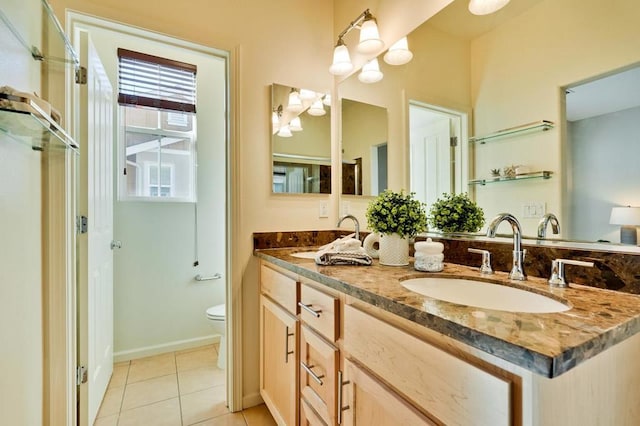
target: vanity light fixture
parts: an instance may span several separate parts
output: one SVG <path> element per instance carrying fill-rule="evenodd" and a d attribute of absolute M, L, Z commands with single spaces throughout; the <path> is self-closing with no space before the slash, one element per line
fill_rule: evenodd
<path fill-rule="evenodd" d="M 374 83 L 379 81 L 383 78 L 383 74 L 380 70 L 379 65 L 377 58 L 373 58 L 373 59 L 369 61 L 363 66 L 362 70 L 358 76 L 358 78 L 361 82 L 369 84 Z"/>
<path fill-rule="evenodd" d="M 289 126 L 290 131 L 295 132 L 301 131 L 303 130 L 301 122 L 300 116 L 296 116 L 290 121 Z"/>
<path fill-rule="evenodd" d="M 312 104 L 307 111 L 309 115 L 316 116 L 322 116 L 326 114 L 326 109 L 325 111 L 324 106 L 321 98 L 319 96 Z"/>
<path fill-rule="evenodd" d="M 333 58 L 333 62 L 329 69 L 330 73 L 336 75 L 345 75 L 353 70 L 353 65 L 351 61 L 348 49 L 344 42 L 343 37 L 355 28 L 360 28 L 360 34 L 359 42 L 356 48 L 359 53 L 367 54 L 376 53 L 384 48 L 384 43 L 380 38 L 377 24 L 375 19 L 367 8 L 339 34 L 337 42 L 334 49 Z"/>
<path fill-rule="evenodd" d="M 286 110 L 295 113 L 299 113 L 303 110 L 303 106 L 300 94 L 295 88 L 292 88 L 289 94 L 288 103 Z"/>
<path fill-rule="evenodd" d="M 493 13 L 497 11 L 502 8 L 508 4 L 510 0 L 470 0 L 468 8 L 471 13 L 475 15 L 485 15 Z"/>
<path fill-rule="evenodd" d="M 635 207 L 627 206 L 625 207 L 613 207 L 611 213 L 610 220 L 610 224 L 621 225 L 620 232 L 620 242 L 623 244 L 628 244 L 637 245 L 637 226 L 640 226 L 640 207 Z"/>
<path fill-rule="evenodd" d="M 288 124 L 281 127 L 280 128 L 277 134 L 277 136 L 284 137 L 291 137 L 293 136 L 291 130 L 289 126 L 289 124 Z"/>
<path fill-rule="evenodd" d="M 383 58 L 385 62 L 391 65 L 403 65 L 409 62 L 413 58 L 413 54 L 408 48 L 408 44 L 407 37 L 405 36 L 393 44 L 386 53 Z"/>
<path fill-rule="evenodd" d="M 301 100 L 304 101 L 314 100 L 318 95 L 316 92 L 308 89 L 300 89 L 299 95 Z"/>

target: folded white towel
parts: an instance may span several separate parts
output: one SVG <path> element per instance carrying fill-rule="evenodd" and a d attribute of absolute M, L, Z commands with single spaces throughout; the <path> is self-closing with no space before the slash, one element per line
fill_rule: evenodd
<path fill-rule="evenodd" d="M 372 265 L 372 259 L 361 246 L 359 241 L 349 236 L 337 240 L 332 243 L 322 247 L 318 252 L 315 258 L 315 263 L 319 265 Z"/>

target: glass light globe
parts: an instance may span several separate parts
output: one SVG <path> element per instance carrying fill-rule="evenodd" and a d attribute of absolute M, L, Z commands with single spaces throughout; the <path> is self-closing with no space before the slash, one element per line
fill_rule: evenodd
<path fill-rule="evenodd" d="M 374 83 L 379 81 L 383 78 L 383 74 L 379 68 L 379 64 L 377 58 L 374 58 L 366 63 L 363 67 L 361 72 L 358 76 L 358 78 L 361 82 L 369 84 Z"/>
<path fill-rule="evenodd" d="M 289 127 L 289 125 L 284 125 L 286 126 L 282 126 L 278 132 L 277 135 L 281 137 L 292 137 L 292 133 Z"/>
<path fill-rule="evenodd" d="M 291 112 L 298 113 L 302 111 L 303 107 L 299 92 L 295 90 L 292 90 L 289 95 L 289 99 L 288 104 L 286 108 L 286 110 Z"/>
<path fill-rule="evenodd" d="M 353 65 L 351 61 L 348 49 L 344 44 L 338 44 L 334 50 L 333 58 L 333 62 L 329 69 L 331 74 L 340 76 L 347 74 L 353 70 Z"/>
<path fill-rule="evenodd" d="M 302 131 L 303 129 L 301 124 L 301 120 L 299 116 L 296 116 L 291 120 L 289 124 L 289 128 L 292 132 L 295 131 Z"/>
<path fill-rule="evenodd" d="M 384 56 L 384 61 L 391 65 L 402 65 L 408 63 L 413 57 L 413 53 L 408 49 L 408 45 L 407 38 L 403 37 L 391 46 L 388 51 Z"/>
<path fill-rule="evenodd" d="M 316 99 L 310 107 L 307 112 L 311 115 L 314 116 L 322 116 L 326 114 L 326 110 L 325 110 L 321 99 Z"/>
<path fill-rule="evenodd" d="M 364 54 L 375 53 L 384 48 L 384 42 L 380 38 L 378 28 L 374 19 L 364 20 L 361 26 L 359 43 L 357 46 L 357 51 Z"/>

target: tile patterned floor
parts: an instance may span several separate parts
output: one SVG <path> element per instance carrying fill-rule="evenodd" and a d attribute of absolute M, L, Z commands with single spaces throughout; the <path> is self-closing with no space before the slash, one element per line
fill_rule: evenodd
<path fill-rule="evenodd" d="M 225 372 L 217 368 L 218 345 L 211 345 L 198 348 L 164 354 L 115 364 L 113 374 L 95 422 L 93 426 L 188 426 L 192 425 L 205 426 L 271 426 L 276 424 L 269 412 L 263 404 L 237 413 L 230 413 L 226 406 L 225 397 Z"/>

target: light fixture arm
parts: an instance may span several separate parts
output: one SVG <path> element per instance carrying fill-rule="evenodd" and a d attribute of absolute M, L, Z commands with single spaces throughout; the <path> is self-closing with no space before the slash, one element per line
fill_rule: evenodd
<path fill-rule="evenodd" d="M 342 42 L 342 38 L 348 34 L 352 30 L 357 27 L 366 20 L 374 19 L 369 9 L 366 9 L 353 21 L 338 35 L 338 43 Z M 344 44 L 344 42 L 341 43 Z"/>

